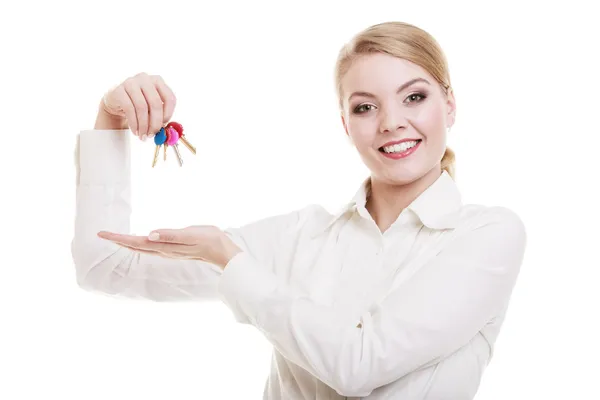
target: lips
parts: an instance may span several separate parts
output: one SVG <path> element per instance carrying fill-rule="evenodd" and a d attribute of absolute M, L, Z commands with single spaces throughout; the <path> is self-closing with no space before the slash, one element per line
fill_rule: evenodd
<path fill-rule="evenodd" d="M 405 142 L 409 142 L 416 141 L 418 145 L 422 140 L 423 139 L 414 139 L 410 138 L 412 139 L 403 139 L 401 140 L 388 142 L 381 146 L 378 150 L 382 152 L 383 152 L 384 147 L 392 146 L 393 145 L 400 144 Z"/>
<path fill-rule="evenodd" d="M 403 159 L 408 157 L 416 152 L 420 146 L 421 141 L 419 139 L 416 144 L 412 147 L 404 151 L 400 152 L 387 153 L 382 149 L 380 150 L 380 154 L 385 157 L 390 159 L 397 160 Z"/>

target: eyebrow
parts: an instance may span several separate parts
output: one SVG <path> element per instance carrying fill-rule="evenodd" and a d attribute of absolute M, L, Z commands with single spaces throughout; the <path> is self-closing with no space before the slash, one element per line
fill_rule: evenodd
<path fill-rule="evenodd" d="M 415 78 L 411 80 L 410 80 L 399 87 L 396 92 L 397 94 L 401 92 L 412 85 L 418 82 L 423 82 L 429 85 L 430 85 L 430 82 L 423 78 Z M 354 92 L 349 96 L 348 101 L 352 99 L 352 97 L 357 96 L 361 96 L 373 98 L 376 97 L 376 96 L 368 92 L 357 91 L 359 92 Z"/>

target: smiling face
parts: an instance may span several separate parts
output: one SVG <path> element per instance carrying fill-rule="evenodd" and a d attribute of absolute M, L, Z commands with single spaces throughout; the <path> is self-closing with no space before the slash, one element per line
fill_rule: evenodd
<path fill-rule="evenodd" d="M 441 172 L 440 163 L 446 148 L 446 131 L 454 122 L 455 102 L 451 91 L 447 97 L 443 89 L 429 73 L 419 66 L 406 60 L 381 53 L 374 53 L 361 56 L 354 60 L 341 82 L 342 100 L 342 122 L 347 133 L 356 147 L 364 163 L 371 171 L 373 178 L 392 184 L 408 184 L 434 171 Z"/>

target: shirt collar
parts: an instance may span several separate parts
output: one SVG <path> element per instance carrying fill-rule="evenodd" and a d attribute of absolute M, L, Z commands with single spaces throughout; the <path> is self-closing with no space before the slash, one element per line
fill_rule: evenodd
<path fill-rule="evenodd" d="M 433 229 L 450 229 L 455 228 L 459 220 L 459 212 L 462 205 L 462 200 L 460 192 L 453 178 L 444 170 L 436 181 L 418 196 L 407 208 L 408 210 L 416 215 L 423 225 Z M 329 221 L 322 230 L 327 230 L 339 219 L 348 212 L 356 211 L 365 217 L 369 214 L 365 207 L 368 194 L 370 190 L 371 178 L 367 177 L 361 184 L 349 203 L 343 206 Z"/>

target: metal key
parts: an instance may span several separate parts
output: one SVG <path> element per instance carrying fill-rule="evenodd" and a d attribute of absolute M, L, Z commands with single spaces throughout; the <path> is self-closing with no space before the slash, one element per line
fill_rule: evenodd
<path fill-rule="evenodd" d="M 180 166 L 183 166 L 183 160 L 179 151 L 179 147 L 178 142 L 180 138 L 179 135 L 178 131 L 173 127 L 172 126 L 168 126 L 166 130 L 167 134 L 167 140 L 164 144 L 171 146 L 174 150 L 177 156 Z"/>
<path fill-rule="evenodd" d="M 165 144 L 167 137 L 166 133 L 164 128 L 160 128 L 162 129 L 154 136 L 154 141 L 156 145 L 156 148 L 152 165 L 153 169 L 156 164 L 161 146 L 165 145 L 165 159 L 166 157 L 166 144 Z"/>
<path fill-rule="evenodd" d="M 179 138 L 182 142 L 194 155 L 196 154 L 196 150 L 194 146 L 186 139 L 183 133 L 181 133 Z"/>

